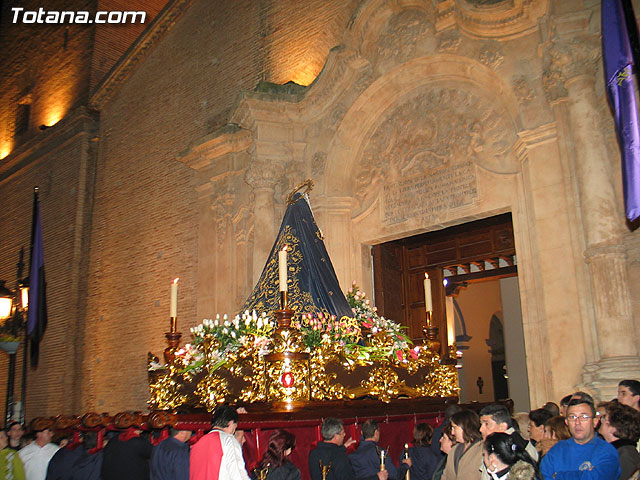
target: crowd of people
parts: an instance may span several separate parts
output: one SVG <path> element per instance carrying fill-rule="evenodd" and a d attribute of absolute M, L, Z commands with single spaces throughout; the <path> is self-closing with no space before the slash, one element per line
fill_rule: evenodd
<path fill-rule="evenodd" d="M 478 412 L 455 405 L 446 408 L 444 422 L 434 428 L 425 422 L 414 426 L 412 447 L 406 444 L 401 456 L 394 459 L 380 445 L 380 427 L 374 419 L 366 420 L 361 426 L 362 437 L 359 442 L 346 436 L 343 422 L 336 418 L 324 418 L 320 430 L 322 438 L 307 457 L 311 480 L 547 480 L 555 479 L 616 480 L 640 479 L 640 381 L 624 380 L 618 386 L 618 398 L 597 404 L 588 393 L 576 392 L 565 397 L 557 404 L 549 402 L 537 409 L 512 415 L 503 404 L 488 404 Z M 213 414 L 211 431 L 189 446 L 192 431 L 170 429 L 165 437 L 152 443 L 133 427 L 104 440 L 104 448 L 98 448 L 98 433 L 85 431 L 81 438 L 65 439 L 56 444 L 51 429 L 32 430 L 26 435 L 21 423 L 13 422 L 0 433 L 0 480 L 301 480 L 301 471 L 289 458 L 296 445 L 296 436 L 285 430 L 276 430 L 271 434 L 265 453 L 250 472 L 246 468 L 242 448 L 245 432 L 238 430 L 239 412 L 232 406 L 222 405 Z"/>

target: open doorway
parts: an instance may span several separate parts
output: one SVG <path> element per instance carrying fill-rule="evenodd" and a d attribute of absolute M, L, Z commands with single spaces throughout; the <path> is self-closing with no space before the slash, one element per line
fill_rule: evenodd
<path fill-rule="evenodd" d="M 446 354 L 448 343 L 455 341 L 458 351 L 462 353 L 458 370 L 461 402 L 476 401 L 489 402 L 506 398 L 512 398 L 516 411 L 528 411 L 530 407 L 520 301 L 517 278 L 517 262 L 510 214 L 505 214 L 437 231 L 373 246 L 375 304 L 382 314 L 406 326 L 409 335 L 415 343 L 421 343 L 426 320 L 424 286 L 425 273 L 429 276 L 433 301 L 432 325 L 438 327 L 442 355 Z"/>

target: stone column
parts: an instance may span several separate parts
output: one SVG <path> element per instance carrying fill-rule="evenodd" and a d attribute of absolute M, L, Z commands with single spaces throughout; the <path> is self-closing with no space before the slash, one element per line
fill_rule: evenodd
<path fill-rule="evenodd" d="M 233 220 L 235 238 L 236 268 L 235 297 L 236 305 L 242 305 L 247 298 L 251 293 L 254 284 L 250 284 L 250 273 L 249 268 L 251 264 L 251 252 L 249 248 L 249 239 L 253 231 L 253 215 L 248 207 L 242 206 L 239 210 Z"/>
<path fill-rule="evenodd" d="M 589 272 L 599 359 L 592 365 L 585 365 L 585 384 L 606 398 L 613 396 L 618 381 L 626 377 L 637 378 L 640 374 L 640 360 L 633 336 L 633 321 L 628 286 L 629 282 L 621 231 L 624 214 L 618 207 L 613 184 L 613 173 L 610 167 L 602 129 L 599 123 L 600 111 L 594 84 L 597 72 L 598 44 L 589 46 L 589 41 L 581 40 L 554 46 L 552 53 L 553 62 L 567 92 L 570 125 L 575 152 L 576 174 L 585 244 L 584 256 Z"/>
<path fill-rule="evenodd" d="M 254 236 L 253 271 L 253 285 L 257 281 L 262 271 L 276 235 L 275 214 L 274 196 L 276 184 L 281 177 L 283 168 L 281 164 L 264 160 L 258 160 L 254 159 L 245 173 L 245 181 L 253 188 L 254 196 Z"/>
<path fill-rule="evenodd" d="M 341 287 L 344 292 L 351 286 L 352 276 L 361 277 L 361 267 L 358 263 L 358 252 L 354 250 L 352 231 L 352 219 L 353 201 L 352 197 L 328 197 L 322 196 L 313 198 L 312 208 L 317 225 L 323 233 L 325 245 Z M 370 279 L 366 278 L 367 284 L 359 283 L 364 288 L 368 288 L 367 292 L 371 292 Z"/>
<path fill-rule="evenodd" d="M 251 132 L 235 126 L 228 126 L 196 143 L 180 160 L 194 170 L 195 187 L 198 197 L 199 226 L 198 233 L 198 261 L 197 318 L 210 318 L 217 313 L 233 313 L 235 306 L 235 280 L 236 257 L 233 250 L 235 239 L 233 220 L 240 204 L 244 204 L 249 195 L 248 188 L 242 180 L 250 158 L 248 151 L 253 141 Z"/>

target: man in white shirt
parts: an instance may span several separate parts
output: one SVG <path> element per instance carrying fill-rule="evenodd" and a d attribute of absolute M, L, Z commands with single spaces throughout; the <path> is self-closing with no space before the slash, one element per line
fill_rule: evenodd
<path fill-rule="evenodd" d="M 50 461 L 57 451 L 59 447 L 51 442 L 54 433 L 47 427 L 40 430 L 36 430 L 36 437 L 34 441 L 20 450 L 19 455 L 24 466 L 26 480 L 45 480 L 47 472 L 47 468 Z"/>
<path fill-rule="evenodd" d="M 244 461 L 240 444 L 234 436 L 238 422 L 238 413 L 234 407 L 222 405 L 214 412 L 212 420 L 212 430 L 191 447 L 190 462 L 190 480 L 249 480 Z"/>

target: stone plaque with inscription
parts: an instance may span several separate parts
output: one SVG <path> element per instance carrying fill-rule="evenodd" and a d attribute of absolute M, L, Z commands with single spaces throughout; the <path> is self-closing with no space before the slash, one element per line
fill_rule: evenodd
<path fill-rule="evenodd" d="M 383 206 L 383 224 L 396 224 L 413 218 L 438 216 L 445 210 L 471 204 L 477 196 L 475 164 L 469 160 L 461 163 L 450 164 L 423 175 L 402 178 L 398 181 L 392 181 L 384 183 Z"/>

